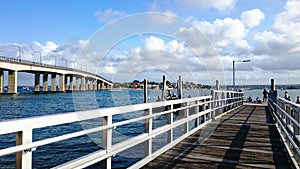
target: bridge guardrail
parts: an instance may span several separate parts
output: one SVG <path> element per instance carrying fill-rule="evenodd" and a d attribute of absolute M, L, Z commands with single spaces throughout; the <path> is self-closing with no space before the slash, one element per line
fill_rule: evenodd
<path fill-rule="evenodd" d="M 275 102 L 273 98 L 268 100 L 268 105 L 269 109 L 272 113 L 275 118 L 275 123 L 280 135 L 291 158 L 296 167 L 296 168 L 300 168 L 300 148 L 299 150 L 300 142 L 300 105 L 282 98 L 278 97 L 276 101 Z"/>
<path fill-rule="evenodd" d="M 106 168 L 111 168 L 111 161 L 113 156 L 125 150 L 140 144 L 145 144 L 145 157 L 141 160 L 131 166 L 130 168 L 137 168 L 141 167 L 160 155 L 190 135 L 204 126 L 211 121 L 217 116 L 234 107 L 241 105 L 243 100 L 243 93 L 239 92 L 225 91 L 218 91 L 212 90 L 212 96 L 206 96 L 191 98 L 158 102 L 116 107 L 101 109 L 54 115 L 30 118 L 0 122 L 0 135 L 11 133 L 16 133 L 16 139 L 17 145 L 0 150 L 0 156 L 16 153 L 16 166 L 21 166 L 27 168 L 32 168 L 32 151 L 42 146 L 97 132 L 102 131 L 102 146 L 105 148 L 58 166 L 55 168 L 66 168 L 85 167 L 101 161 Z M 102 124 L 96 127 L 84 130 L 49 138 L 43 140 L 33 141 L 33 130 L 40 128 L 83 121 L 98 118 L 102 118 Z M 113 144 L 113 130 L 117 127 L 128 124 L 137 122 L 143 121 L 145 132 L 117 143 Z M 155 151 L 153 149 L 153 138 L 164 133 L 167 134 L 167 144 Z M 128 113 L 141 112 L 145 113 L 141 116 L 131 118 L 116 122 L 113 121 L 113 116 Z M 164 115 L 167 116 L 167 123 L 154 129 L 154 122 L 156 118 Z M 174 133 L 178 127 L 183 127 L 184 132 L 180 135 L 176 137 Z M 176 120 L 175 116 L 179 117 Z"/>
<path fill-rule="evenodd" d="M 36 62 L 20 59 L 13 58 L 2 56 L 0 56 L 0 60 L 1 60 L 14 63 L 22 63 L 32 65 L 45 66 L 43 67 L 57 68 L 67 70 L 75 71 L 84 73 L 97 76 L 98 77 L 106 80 L 107 82 L 112 83 L 112 81 L 108 80 L 105 78 L 99 75 L 95 74 L 85 71 L 78 69 L 72 68 L 61 66 L 48 64 Z"/>

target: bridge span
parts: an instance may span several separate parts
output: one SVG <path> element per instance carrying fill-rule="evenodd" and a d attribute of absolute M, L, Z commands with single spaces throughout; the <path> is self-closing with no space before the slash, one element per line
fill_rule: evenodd
<path fill-rule="evenodd" d="M 0 93 L 4 93 L 4 81 L 5 71 L 9 72 L 8 73 L 8 89 L 7 93 L 15 94 L 17 91 L 18 72 L 23 72 L 30 73 L 34 74 L 34 92 L 40 92 L 40 83 L 41 77 L 43 82 L 42 86 L 42 92 L 48 92 L 49 80 L 51 81 L 51 92 L 54 92 L 61 91 L 59 92 L 72 91 L 99 90 L 112 88 L 112 82 L 96 74 L 76 69 L 65 67 L 28 61 L 0 56 Z M 58 86 L 55 82 L 59 81 Z M 48 79 L 49 75 L 51 75 L 50 79 Z"/>

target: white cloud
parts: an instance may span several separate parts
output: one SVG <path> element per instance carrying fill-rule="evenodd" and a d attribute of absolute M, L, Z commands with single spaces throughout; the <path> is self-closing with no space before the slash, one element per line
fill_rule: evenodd
<path fill-rule="evenodd" d="M 228 18 L 226 18 L 222 20 L 221 19 L 217 19 L 213 22 L 212 23 L 205 21 L 197 21 L 197 20 L 193 22 L 193 25 L 199 29 L 204 35 L 208 36 L 208 38 L 214 41 L 230 40 L 244 38 L 246 35 L 247 31 L 244 26 L 244 25 L 240 20 L 236 19 Z"/>
<path fill-rule="evenodd" d="M 31 46 L 32 50 L 39 52 L 40 52 L 44 55 L 45 55 L 56 49 L 58 47 L 57 44 L 53 43 L 55 42 L 49 41 L 44 44 L 46 45 L 43 45 L 40 43 L 36 41 L 34 41 Z"/>
<path fill-rule="evenodd" d="M 260 24 L 265 17 L 264 13 L 259 9 L 254 9 L 246 11 L 241 14 L 241 20 L 245 25 L 246 26 L 250 28 L 252 28 L 252 27 L 260 25 Z"/>
<path fill-rule="evenodd" d="M 97 10 L 94 15 L 98 18 L 98 20 L 105 23 L 126 15 L 126 12 L 116 10 L 112 10 L 110 7 L 109 9 L 103 10 Z"/>
<path fill-rule="evenodd" d="M 199 58 L 195 56 L 195 55 L 191 50 L 186 47 L 184 43 L 174 39 L 172 40 L 165 40 L 157 36 L 152 35 L 147 37 L 142 37 L 141 42 L 143 42 L 143 46 L 134 48 L 115 51 L 111 51 L 102 61 L 101 68 L 101 74 L 105 73 L 108 76 L 112 77 L 112 80 L 117 81 L 129 81 L 138 74 L 145 71 L 152 70 L 158 70 L 167 74 L 174 76 L 186 74 L 187 75 L 186 78 L 191 78 L 194 76 L 188 74 L 193 74 L 193 71 L 198 73 L 200 69 L 204 72 L 203 64 Z"/>
<path fill-rule="evenodd" d="M 178 40 L 173 40 L 171 41 L 167 43 L 166 42 L 165 49 L 165 50 L 170 52 L 173 53 L 177 52 L 178 53 L 182 53 L 186 50 L 183 42 L 179 42 Z"/>
<path fill-rule="evenodd" d="M 166 42 L 162 39 L 158 37 L 154 36 L 149 36 L 151 37 L 147 37 L 141 40 L 144 44 L 144 49 L 147 50 L 168 51 L 166 52 L 173 53 L 182 53 L 185 49 L 184 43 L 177 40 L 172 40 L 168 42 Z M 141 52 L 141 48 L 137 48 L 139 52 Z"/>
<path fill-rule="evenodd" d="M 161 39 L 153 36 L 149 36 L 151 37 L 146 38 L 143 40 L 145 44 L 145 48 L 148 50 L 162 50 L 164 45 L 164 41 Z"/>
<path fill-rule="evenodd" d="M 188 10 L 191 9 L 204 9 L 215 8 L 221 11 L 232 9 L 235 6 L 236 0 L 221 0 L 223 1 L 217 0 L 175 0 L 175 1 L 179 6 L 184 8 Z"/>
<path fill-rule="evenodd" d="M 227 54 L 236 55 L 249 55 L 251 48 L 247 41 L 245 39 L 249 30 L 246 29 L 243 23 L 238 19 L 227 18 L 223 19 L 217 19 L 213 22 L 203 21 L 194 20 L 193 25 L 209 39 L 213 44 L 220 55 L 229 55 Z M 191 40 L 195 37 L 191 36 L 190 38 Z"/>
<path fill-rule="evenodd" d="M 300 11 L 298 10 L 300 7 L 300 1 L 288 0 L 285 6 L 285 10 L 277 15 L 274 23 L 271 29 L 259 32 L 254 36 L 253 40 L 255 45 L 253 53 L 256 55 L 264 55 L 268 56 L 268 60 L 264 60 L 269 64 L 263 66 L 266 68 L 271 69 L 282 69 L 280 70 L 287 69 L 294 69 L 292 70 L 300 69 L 300 65 L 295 63 L 296 60 L 299 60 L 300 50 L 300 19 L 299 21 L 300 15 Z"/>

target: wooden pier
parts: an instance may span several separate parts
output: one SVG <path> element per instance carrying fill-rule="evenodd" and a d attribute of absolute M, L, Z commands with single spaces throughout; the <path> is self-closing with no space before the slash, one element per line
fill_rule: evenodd
<path fill-rule="evenodd" d="M 131 105 L 83 111 L 29 118 L 11 120 L 0 122 L 0 135 L 15 133 L 17 145 L 0 149 L 0 157 L 16 153 L 15 163 L 17 168 L 32 168 L 34 158 L 40 157 L 33 153 L 37 148 L 61 141 L 65 141 L 78 137 L 102 131 L 102 137 L 97 137 L 101 142 L 103 148 L 69 161 L 59 164 L 54 168 L 86 168 L 101 161 L 102 167 L 109 169 L 114 167 L 112 157 L 139 145 L 145 147 L 137 149 L 144 153 L 144 157 L 127 168 L 219 168 L 294 168 L 300 169 L 300 106 L 277 96 L 277 92 L 272 90 L 269 94 L 268 104 L 243 104 L 243 92 L 231 91 L 212 90 L 210 96 L 205 96 Z M 36 129 L 54 126 L 58 129 L 61 125 L 82 122 L 101 118 L 102 123 L 92 128 L 51 137 L 41 140 L 33 140 L 33 133 Z M 136 136 L 127 138 L 120 142 L 114 143 L 114 133 L 116 128 L 141 121 L 145 128 Z M 122 121 L 113 121 L 113 115 L 134 114 L 131 118 L 126 118 Z M 161 115 L 167 117 L 167 122 L 160 126 L 156 126 Z M 157 142 L 157 136 L 164 136 L 161 142 Z M 175 114 L 179 113 L 179 118 L 174 118 Z M 182 105 L 176 108 L 178 104 Z"/>
<path fill-rule="evenodd" d="M 144 168 L 228 168 L 282 168 L 286 169 L 290 168 L 294 168 L 293 164 L 286 151 L 283 143 L 277 130 L 272 117 L 268 109 L 267 104 L 244 104 L 244 105 L 234 110 L 229 112 L 221 117 L 216 121 L 212 122 L 202 129 L 198 131 L 178 144 L 143 167 Z"/>

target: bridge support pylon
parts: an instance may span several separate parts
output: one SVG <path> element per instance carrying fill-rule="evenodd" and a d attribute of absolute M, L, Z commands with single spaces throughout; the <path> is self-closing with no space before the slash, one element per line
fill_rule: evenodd
<path fill-rule="evenodd" d="M 0 70 L 0 93 L 3 93 L 4 83 L 4 72 L 1 68 Z"/>
<path fill-rule="evenodd" d="M 97 79 L 94 79 L 93 86 L 93 90 L 97 90 Z"/>
<path fill-rule="evenodd" d="M 51 92 L 56 92 L 56 75 L 57 74 L 53 73 L 51 75 Z"/>
<path fill-rule="evenodd" d="M 85 77 L 82 77 L 81 80 L 81 85 L 80 90 L 85 91 Z"/>
<path fill-rule="evenodd" d="M 43 92 L 48 92 L 48 75 L 49 74 L 45 73 L 43 75 Z"/>
<path fill-rule="evenodd" d="M 15 94 L 17 93 L 17 71 L 13 70 L 9 70 L 11 71 L 8 71 L 8 93 Z"/>
<path fill-rule="evenodd" d="M 40 92 L 40 73 L 35 73 L 35 81 L 34 88 L 34 92 Z"/>
<path fill-rule="evenodd" d="M 76 78 L 76 83 L 75 90 L 78 91 L 80 90 L 80 79 L 77 75 L 75 78 Z"/>
<path fill-rule="evenodd" d="M 73 75 L 70 75 L 70 82 L 69 86 L 70 84 L 69 88 L 72 92 L 74 89 L 74 85 L 73 81 L 74 79 Z"/>
<path fill-rule="evenodd" d="M 60 74 L 59 77 L 59 91 L 64 92 L 65 90 L 65 75 L 64 74 Z"/>

